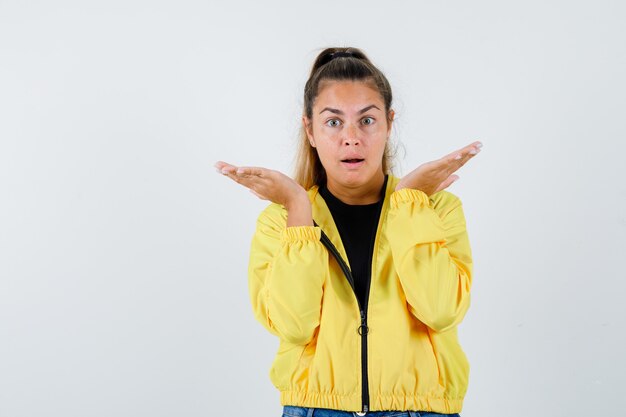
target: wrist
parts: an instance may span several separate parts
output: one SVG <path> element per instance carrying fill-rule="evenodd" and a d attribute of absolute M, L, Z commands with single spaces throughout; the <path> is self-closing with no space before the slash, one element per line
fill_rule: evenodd
<path fill-rule="evenodd" d="M 298 210 L 302 209 L 308 206 L 310 208 L 311 204 L 309 200 L 307 192 L 303 192 L 285 201 L 284 206 L 287 210 L 287 211 Z"/>
<path fill-rule="evenodd" d="M 415 190 L 423 192 L 427 195 L 430 195 L 431 193 L 426 191 L 427 187 L 422 186 L 420 185 L 416 185 L 412 186 L 400 183 L 399 182 L 396 186 L 394 191 L 399 191 L 403 189 Z"/>
<path fill-rule="evenodd" d="M 307 195 L 305 194 L 303 199 L 302 197 L 292 200 L 285 204 L 285 207 L 287 211 L 287 227 L 298 226 L 313 226 L 312 213 L 312 207 Z"/>

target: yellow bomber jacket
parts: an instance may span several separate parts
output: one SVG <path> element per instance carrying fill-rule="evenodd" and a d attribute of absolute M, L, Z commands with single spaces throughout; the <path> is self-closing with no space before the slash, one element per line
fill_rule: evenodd
<path fill-rule="evenodd" d="M 414 410 L 444 413 L 460 413 L 468 385 L 469 363 L 458 341 L 457 328 L 469 308 L 472 277 L 472 257 L 461 200 L 452 193 L 442 190 L 430 196 L 419 190 L 411 189 L 394 190 L 399 179 L 389 174 L 373 252 L 371 281 L 367 306 L 363 312 L 348 277 L 321 238 L 326 235 L 349 268 L 347 256 L 331 214 L 316 186 L 308 190 L 315 226 L 286 226 L 287 213 L 283 206 L 272 203 L 260 214 L 251 246 L 248 273 L 249 293 L 255 318 L 272 334 L 279 338 L 279 347 L 269 374 L 271 381 L 280 392 L 281 405 L 323 408 L 348 411 Z"/>

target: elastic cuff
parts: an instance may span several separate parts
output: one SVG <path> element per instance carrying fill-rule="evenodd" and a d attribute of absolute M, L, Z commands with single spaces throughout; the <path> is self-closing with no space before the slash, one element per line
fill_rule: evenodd
<path fill-rule="evenodd" d="M 294 242 L 310 240 L 316 241 L 320 241 L 321 237 L 321 230 L 319 227 L 311 226 L 291 226 L 284 229 L 282 233 L 282 242 Z"/>
<path fill-rule="evenodd" d="M 408 188 L 404 188 L 393 192 L 390 197 L 390 203 L 392 208 L 397 208 L 400 203 L 405 202 L 418 202 L 430 207 L 430 200 L 427 194 L 421 190 Z"/>

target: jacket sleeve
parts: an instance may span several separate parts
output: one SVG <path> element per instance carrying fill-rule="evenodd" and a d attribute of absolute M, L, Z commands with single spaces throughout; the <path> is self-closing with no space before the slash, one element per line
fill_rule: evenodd
<path fill-rule="evenodd" d="M 394 264 L 410 310 L 413 315 L 432 329 L 440 332 L 448 330 L 461 322 L 470 305 L 470 289 L 472 281 L 472 257 L 461 201 L 453 194 L 446 191 L 440 202 L 442 207 L 435 210 L 426 193 L 420 190 L 406 188 L 394 192 L 391 196 L 388 223 L 389 240 Z"/>
<path fill-rule="evenodd" d="M 302 226 L 286 227 L 286 217 L 280 213 L 282 206 L 272 205 L 259 216 L 251 246 L 248 273 L 249 292 L 255 318 L 271 333 L 290 343 L 304 345 L 310 342 L 320 322 L 323 288 L 323 284 L 329 271 L 327 250 L 320 241 L 321 228 L 312 226 Z"/>

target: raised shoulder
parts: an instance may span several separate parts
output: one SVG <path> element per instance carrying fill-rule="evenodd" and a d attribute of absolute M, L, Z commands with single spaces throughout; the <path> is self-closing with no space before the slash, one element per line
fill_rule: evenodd
<path fill-rule="evenodd" d="M 441 218 L 444 218 L 448 213 L 462 204 L 460 198 L 451 192 L 444 189 L 437 192 L 431 195 L 429 199 L 433 208 Z"/>
<path fill-rule="evenodd" d="M 451 192 L 444 189 L 437 192 L 429 196 L 430 205 L 437 213 L 442 218 L 443 218 L 454 209 L 461 205 L 461 201 L 458 196 L 457 196 Z M 388 196 L 390 196 L 401 178 L 391 175 L 389 180 L 388 189 Z"/>

